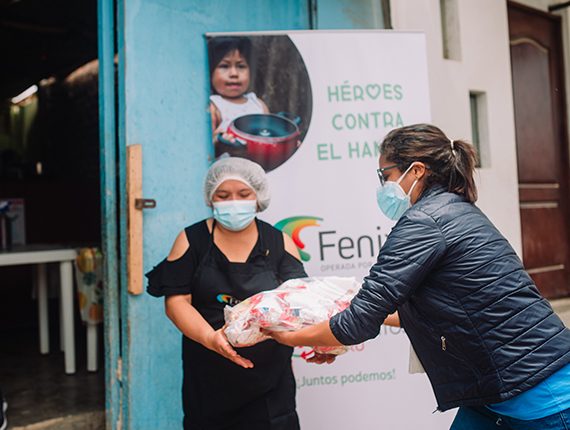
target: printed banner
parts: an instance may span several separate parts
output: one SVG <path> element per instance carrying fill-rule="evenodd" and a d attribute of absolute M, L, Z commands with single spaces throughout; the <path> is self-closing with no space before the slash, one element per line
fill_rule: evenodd
<path fill-rule="evenodd" d="M 378 144 L 389 131 L 400 126 L 431 121 L 425 36 L 420 32 L 372 31 L 309 31 L 311 32 L 228 34 L 208 36 L 212 96 L 210 105 L 216 157 L 237 156 L 248 158 L 261 164 L 268 173 L 272 194 L 271 205 L 259 216 L 292 236 L 310 276 L 353 276 L 360 281 L 368 272 L 393 224 L 380 211 L 376 202 L 377 174 L 379 153 Z M 449 427 L 455 413 L 433 414 L 436 403 L 426 374 L 409 374 L 410 344 L 402 329 L 383 326 L 377 338 L 352 348 L 330 365 L 305 364 L 308 348 L 295 348 L 294 369 L 297 382 L 297 404 L 302 428 L 310 430 L 350 427 L 361 429 L 398 428 L 440 429 Z"/>

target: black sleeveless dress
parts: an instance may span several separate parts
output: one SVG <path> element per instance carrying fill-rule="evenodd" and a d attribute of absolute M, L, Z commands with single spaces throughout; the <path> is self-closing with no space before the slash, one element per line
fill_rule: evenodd
<path fill-rule="evenodd" d="M 295 430 L 300 428 L 295 408 L 295 381 L 291 366 L 292 348 L 281 345 L 271 339 L 250 347 L 237 348 L 240 355 L 251 360 L 255 366 L 251 369 L 245 369 L 183 335 L 183 361 L 184 377 L 183 386 L 184 430 Z M 181 295 L 192 294 L 192 304 L 215 330 L 224 325 L 223 309 L 228 304 L 234 304 L 261 291 L 273 289 L 285 280 L 307 276 L 300 261 L 285 251 L 282 232 L 262 221 L 256 219 L 259 234 L 257 242 L 245 263 L 230 262 L 214 243 L 205 220 L 185 229 L 190 246 L 186 253 L 179 259 L 174 261 L 165 260 L 147 274 L 149 281 L 148 292 L 154 296 Z"/>

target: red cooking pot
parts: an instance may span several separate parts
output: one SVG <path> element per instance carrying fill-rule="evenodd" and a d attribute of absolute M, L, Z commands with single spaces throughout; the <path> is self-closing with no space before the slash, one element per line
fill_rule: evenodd
<path fill-rule="evenodd" d="M 222 134 L 218 134 L 219 143 L 232 147 L 234 155 L 247 158 L 261 165 L 266 172 L 274 169 L 286 161 L 296 150 L 298 146 L 298 141 L 300 117 L 286 112 L 281 112 L 277 114 L 252 114 L 239 117 L 232 122 L 228 128 L 227 133 L 235 137 L 236 142 L 232 142 L 222 138 Z M 244 152 L 236 154 L 236 149 Z"/>

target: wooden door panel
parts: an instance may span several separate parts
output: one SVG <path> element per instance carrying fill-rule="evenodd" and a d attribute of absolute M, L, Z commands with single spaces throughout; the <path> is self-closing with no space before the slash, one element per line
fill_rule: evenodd
<path fill-rule="evenodd" d="M 550 298 L 570 295 L 570 232 L 568 228 L 569 214 L 569 169 L 563 62 L 561 46 L 561 26 L 559 17 L 508 1 L 509 27 L 511 54 L 519 184 L 519 194 L 524 265 L 544 296 Z"/>
<path fill-rule="evenodd" d="M 562 297 L 568 296 L 568 291 L 567 284 L 568 278 L 564 268 L 560 268 L 559 266 L 547 266 L 548 271 L 543 273 L 534 273 L 531 268 L 530 273 L 531 277 L 537 286 L 549 285 L 548 289 L 544 292 L 544 287 L 539 287 L 543 296 L 551 298 Z"/>
<path fill-rule="evenodd" d="M 549 59 L 547 51 L 531 39 L 516 39 L 515 45 L 511 40 L 511 53 L 514 88 L 524 88 L 524 91 L 517 91 L 515 95 L 515 109 L 519 182 L 523 183 L 540 181 L 545 182 L 555 182 L 558 177 L 556 169 L 558 152 L 554 145 L 542 143 L 554 141 L 554 128 L 552 110 L 552 99 L 550 95 L 549 81 Z"/>
<path fill-rule="evenodd" d="M 555 201 L 560 201 L 561 197 L 560 188 L 560 184 L 553 182 L 549 183 L 545 182 L 543 183 L 523 183 L 519 184 L 519 199 L 521 203 L 526 202 Z"/>
<path fill-rule="evenodd" d="M 560 233 L 565 233 L 565 228 L 562 232 L 558 229 L 565 224 L 563 219 L 561 219 L 561 211 L 555 206 L 557 202 L 551 202 L 527 203 L 528 206 L 521 204 L 521 219 L 523 243 L 523 247 L 525 254 L 525 261 L 528 254 L 528 260 L 532 261 L 532 266 L 525 264 L 528 269 L 544 267 L 564 264 L 566 260 L 567 247 L 565 242 L 560 240 Z M 531 205 L 537 205 L 538 207 L 534 209 Z"/>

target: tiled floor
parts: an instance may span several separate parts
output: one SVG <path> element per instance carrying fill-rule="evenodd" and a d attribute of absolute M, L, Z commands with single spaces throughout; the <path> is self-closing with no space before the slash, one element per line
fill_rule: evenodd
<path fill-rule="evenodd" d="M 86 371 L 86 355 L 85 328 L 81 326 L 76 327 L 76 347 L 77 373 L 73 375 L 65 375 L 63 353 L 59 351 L 59 339 L 57 326 L 52 326 L 50 332 L 50 354 L 44 356 L 39 353 L 37 329 L 13 329 L 0 331 L 0 387 L 9 405 L 7 412 L 8 429 L 20 429 L 32 424 L 46 422 L 60 417 L 79 416 L 96 412 L 101 416 L 105 408 L 104 367 L 102 350 L 99 359 L 99 371 L 91 373 Z M 33 428 L 63 428 L 63 427 L 39 426 Z M 102 337 L 102 326 L 98 328 Z"/>

